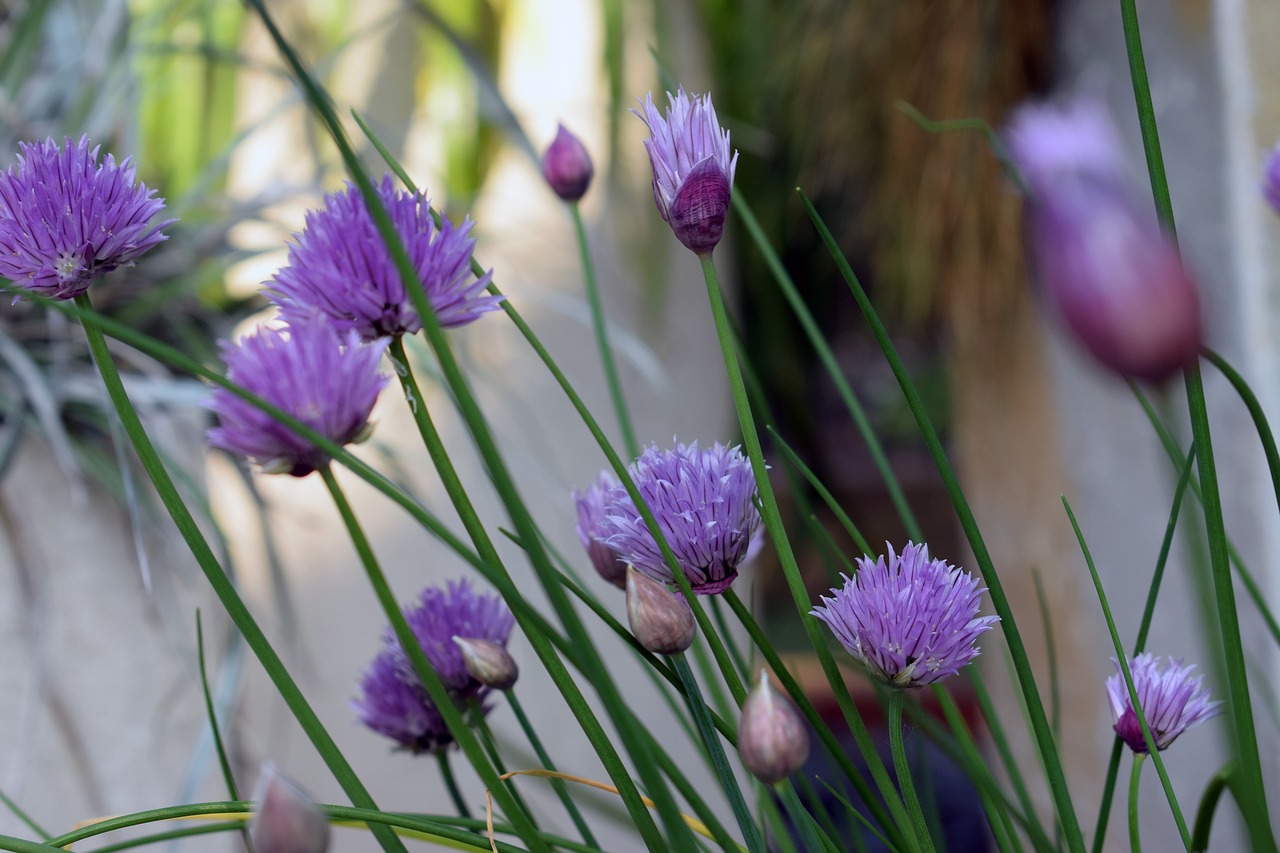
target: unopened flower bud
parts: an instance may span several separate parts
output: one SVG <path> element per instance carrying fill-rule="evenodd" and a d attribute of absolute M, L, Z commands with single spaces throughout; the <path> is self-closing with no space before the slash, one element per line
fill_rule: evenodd
<path fill-rule="evenodd" d="M 555 193 L 565 201 L 576 202 L 582 198 L 588 188 L 594 173 L 592 162 L 587 151 L 579 139 L 560 124 L 554 140 L 542 157 L 542 172 L 545 180 Z"/>
<path fill-rule="evenodd" d="M 803 767 L 809 752 L 809 736 L 805 724 L 792 704 L 771 686 L 767 671 L 762 670 L 759 682 L 746 698 L 743 704 L 738 732 L 738 750 L 743 766 L 756 777 L 767 784 L 775 784 Z"/>
<path fill-rule="evenodd" d="M 1055 308 L 1081 345 L 1106 367 L 1123 376 L 1158 382 L 1195 362 L 1203 341 L 1198 289 L 1182 263 L 1176 246 L 1162 234 L 1153 217 L 1139 210 L 1124 183 L 1124 155 L 1106 112 L 1096 104 L 1080 102 L 1061 109 L 1044 106 L 1024 107 L 1015 118 L 1008 133 L 1011 156 L 1026 179 L 1031 193 L 1025 208 L 1025 224 L 1039 283 L 1048 302 Z"/>
<path fill-rule="evenodd" d="M 673 655 L 689 649 L 695 635 L 696 623 L 688 604 L 679 593 L 673 593 L 663 584 L 638 572 L 633 568 L 627 568 L 626 600 L 629 623 L 634 635 L 644 648 L 656 654 Z"/>
<path fill-rule="evenodd" d="M 651 94 L 641 101 L 642 112 L 633 110 L 648 126 L 651 137 L 644 142 L 651 161 L 655 202 L 661 216 L 670 226 L 681 243 L 699 255 L 709 254 L 720 241 L 730 200 L 738 153 L 731 153 L 728 132 L 720 126 L 709 94 L 689 96 L 681 87 L 674 96 L 668 92 L 669 106 L 664 116 L 654 105 Z"/>
<path fill-rule="evenodd" d="M 314 801 L 295 784 L 284 776 L 270 763 L 265 763 L 253 795 L 255 807 L 250 829 L 250 836 L 255 853 L 323 853 L 328 850 L 330 838 L 330 826 L 325 814 Z"/>
<path fill-rule="evenodd" d="M 455 636 L 452 639 L 461 652 L 465 666 L 470 675 L 485 686 L 500 690 L 508 690 L 516 683 L 519 673 L 517 664 L 504 645 L 495 641 L 479 638 L 466 638 Z"/>

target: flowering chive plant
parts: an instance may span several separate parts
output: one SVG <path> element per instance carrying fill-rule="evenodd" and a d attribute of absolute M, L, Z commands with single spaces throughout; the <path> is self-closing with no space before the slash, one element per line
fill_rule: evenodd
<path fill-rule="evenodd" d="M 399 358 L 400 339 L 423 326 L 409 296 L 420 286 L 442 328 L 458 327 L 496 312 L 490 273 L 474 275 L 472 221 L 437 223 L 426 198 L 386 176 L 375 189 L 418 279 L 404 281 L 355 184 L 329 195 L 288 248 L 288 263 L 265 287 L 280 316 L 235 343 L 222 344 L 225 377 L 212 373 L 210 445 L 244 456 L 266 473 L 321 474 L 354 550 L 349 563 L 362 569 L 376 596 L 343 602 L 353 611 L 379 603 L 390 626 L 362 674 L 338 673 L 358 722 L 405 752 L 434 754 L 452 803 L 428 789 L 360 775 L 385 757 L 380 738 L 354 737 L 361 758 L 350 762 L 323 723 L 345 707 L 300 687 L 255 620 L 148 439 L 85 298 L 77 312 L 127 437 L 238 631 L 328 768 L 342 801 L 322 806 L 271 768 L 245 805 L 219 736 L 226 800 L 138 813 L 32 841 L 0 834 L 0 850 L 67 849 L 115 826 L 218 812 L 219 823 L 166 829 L 165 837 L 243 828 L 258 853 L 321 853 L 330 846 L 330 820 L 349 820 L 389 853 L 404 853 L 402 834 L 469 849 L 702 850 L 957 849 L 944 818 L 968 787 L 976 804 L 962 839 L 1008 851 L 1101 849 L 1119 761 L 1132 762 L 1130 844 L 1138 849 L 1138 771 L 1187 730 L 1225 709 L 1231 711 L 1232 751 L 1221 773 L 1255 850 L 1275 849 L 1231 584 L 1225 566 L 1213 565 L 1229 704 L 1212 701 L 1192 667 L 1117 647 L 1156 743 L 1150 757 L 1123 677 L 1105 680 L 1118 740 L 1109 773 L 1087 792 L 1102 813 L 1081 818 L 1066 784 L 1062 749 L 1016 624 L 1028 607 L 999 582 L 1006 567 L 991 559 L 909 372 L 884 334 L 878 337 L 969 538 L 975 574 L 933 557 L 924 541 L 854 559 L 850 575 L 814 608 L 808 594 L 825 560 L 836 573 L 846 545 L 818 522 L 799 498 L 781 506 L 766 470 L 806 479 L 834 517 L 850 517 L 819 471 L 770 457 L 738 367 L 762 356 L 731 341 L 711 254 L 722 237 L 738 161 L 710 100 L 678 88 L 665 111 L 642 99 L 654 201 L 678 240 L 700 256 L 743 444 L 648 446 L 626 469 L 590 414 L 578 407 L 613 467 L 568 501 L 528 502 L 446 335 L 428 335 L 444 391 L 431 406 L 453 406 L 506 517 L 495 521 L 477 509 L 421 397 L 411 399 L 417 429 L 466 537 L 439 520 L 432 501 L 344 452 L 350 470 L 445 545 L 424 567 L 464 565 L 476 575 L 425 589 L 403 610 L 356 508 L 342 493 L 328 450 L 363 439 L 385 379 L 378 366 L 389 350 L 407 384 L 417 361 Z M 1119 376 L 1159 381 L 1197 362 L 1203 341 L 1198 293 L 1171 240 L 1142 211 L 1123 183 L 1127 159 L 1104 112 L 1080 102 L 1017 110 L 1004 137 L 1028 190 L 1025 222 L 1040 290 L 1087 351 Z M 162 201 L 135 179 L 132 161 L 117 162 L 82 140 L 28 144 L 0 183 L 0 269 L 37 302 L 81 296 L 94 278 L 137 259 L 163 238 Z M 760 572 L 759 596 L 803 625 L 806 647 L 783 657 L 736 580 L 766 529 L 791 602 Z M 562 128 L 542 161 L 543 177 L 562 199 L 577 201 L 595 174 L 584 146 Z M 1014 700 L 959 707 L 984 684 L 979 639 L 999 627 L 1016 681 Z M 1014 763 L 1003 748 L 989 753 L 1004 765 L 993 774 L 979 739 L 1025 723 L 1039 761 Z M 1210 786 L 1191 832 L 1171 785 L 1168 805 L 1190 849 L 1209 836 L 1217 794 Z M 807 209 L 873 329 L 885 328 L 808 198 Z M 304 79 L 307 96 L 349 163 L 359 162 L 324 98 Z M 571 399 L 582 400 L 514 304 L 509 313 Z M 1027 779 L 1029 766 L 1042 768 L 1053 814 L 1039 814 Z M 518 667 L 507 646 L 517 619 L 537 666 Z M 640 448 L 621 393 L 612 395 L 625 446 Z M 862 665 L 866 678 L 841 673 L 829 636 Z M 1225 530 L 1206 514 L 1212 555 L 1228 553 Z M 618 797 L 606 821 L 580 788 Z M 1205 415 L 1197 370 L 1186 381 L 1191 410 Z M 523 712 L 516 687 L 543 691 L 533 714 Z M 590 289 L 598 343 L 609 360 L 599 301 Z M 1210 459 L 1211 439 L 1194 417 L 1196 453 Z M 1202 495 L 1220 489 L 1208 464 L 1198 469 Z M 583 552 L 563 556 L 556 540 L 573 540 L 573 516 Z M 849 743 L 830 724 L 826 708 L 839 706 Z M 578 580 L 594 572 L 627 595 Z M 850 403 L 851 416 L 870 444 L 877 438 Z M 327 450 L 283 422 L 285 418 L 322 437 Z M 469 772 L 454 776 L 449 756 L 464 756 Z M 819 791 L 828 790 L 850 808 L 828 808 Z M 982 615 L 984 582 L 997 615 Z M 330 780 L 307 780 L 308 790 L 336 789 Z M 897 488 L 893 466 L 884 466 L 887 491 Z M 347 643 L 342 619 L 325 628 Z M 534 798 L 543 783 L 560 804 Z M 751 228 L 764 255 L 781 257 Z M 584 241 L 584 279 L 595 279 Z M 1016 797 L 995 779 L 1017 779 Z M 783 126 L 751 137 L 781 139 Z M 702 600 L 681 595 L 682 577 Z M 941 782 L 917 790 L 913 776 Z M 921 526 L 900 509 L 905 530 Z M 923 696 L 943 708 L 936 720 Z"/>
<path fill-rule="evenodd" d="M 720 241 L 728 209 L 738 157 L 736 150 L 731 153 L 728 132 L 720 126 L 709 94 L 691 97 L 680 87 L 675 95 L 668 94 L 669 106 L 664 116 L 654 104 L 651 92 L 641 103 L 643 112 L 632 110 L 649 126 L 650 138 L 645 142 L 653 172 L 653 194 L 659 212 L 682 244 L 699 255 L 710 253 Z"/>
<path fill-rule="evenodd" d="M 476 592 L 465 579 L 440 588 L 429 587 L 423 590 L 416 605 L 404 609 L 404 616 L 424 653 L 454 699 L 461 703 L 472 702 L 483 711 L 489 691 L 469 670 L 463 653 L 452 638 L 457 637 L 506 644 L 515 620 L 500 597 Z M 454 742 L 444 720 L 412 669 L 403 648 L 388 629 L 382 648 L 361 678 L 361 696 L 352 703 L 362 724 L 394 741 L 401 747 L 414 753 L 439 751 Z"/>
<path fill-rule="evenodd" d="M 975 640 L 1000 620 L 995 616 L 979 617 L 981 589 L 976 578 L 942 560 L 930 559 L 927 546 L 908 543 L 899 556 L 889 546 L 887 556 L 858 558 L 858 571 L 811 613 L 827 624 L 840 643 L 874 675 L 896 687 L 921 687 L 955 674 L 980 654 Z"/>
<path fill-rule="evenodd" d="M 304 317 L 319 310 L 338 330 L 354 329 L 365 341 L 416 333 L 422 325 L 406 288 L 358 188 L 350 184 L 346 189 L 327 196 L 324 209 L 308 213 L 304 230 L 289 249 L 289 262 L 268 284 L 267 293 L 285 318 Z M 501 297 L 484 294 L 491 274 L 474 278 L 470 265 L 475 240 L 468 236 L 474 223 L 467 221 L 457 227 L 444 218 L 438 228 L 432 219 L 429 201 L 423 195 L 398 189 L 388 174 L 377 189 L 441 325 L 447 328 L 468 324 L 498 307 Z"/>
<path fill-rule="evenodd" d="M 1190 677 L 1195 665 L 1182 666 L 1182 659 L 1170 658 L 1165 666 L 1152 653 L 1143 653 L 1129 659 L 1129 667 L 1138 699 L 1158 750 L 1165 750 L 1185 731 L 1220 713 L 1221 702 L 1212 702 L 1202 683 L 1202 677 Z M 1122 672 L 1116 661 L 1117 672 L 1105 681 L 1116 733 L 1134 753 L 1148 754 L 1148 748 Z"/>
<path fill-rule="evenodd" d="M 229 380 L 278 407 L 340 446 L 364 438 L 370 429 L 370 413 L 387 380 L 377 370 L 387 342 L 364 345 L 353 331 L 341 332 L 321 317 L 312 315 L 283 328 L 259 328 L 236 344 L 224 343 L 222 349 Z M 305 437 L 227 389 L 216 389 L 209 404 L 220 422 L 207 433 L 210 444 L 247 458 L 269 473 L 287 473 L 301 478 L 328 463 L 327 454 Z"/>
<path fill-rule="evenodd" d="M 717 443 L 706 449 L 699 449 L 696 441 L 690 445 L 678 444 L 668 452 L 651 445 L 628 469 L 639 491 L 656 518 L 658 526 L 695 594 L 710 595 L 722 592 L 736 579 L 739 567 L 748 555 L 761 518 L 755 504 L 756 488 L 750 465 L 738 449 Z M 605 536 L 600 540 L 638 570 L 659 581 L 675 583 L 671 571 L 657 543 L 628 493 L 619 486 L 611 491 L 600 527 Z"/>
<path fill-rule="evenodd" d="M 84 135 L 76 142 L 66 138 L 61 148 L 53 139 L 21 145 L 16 164 L 0 177 L 0 274 L 19 286 L 48 297 L 68 300 L 86 291 L 95 279 L 135 260 L 167 238 L 161 230 L 176 220 L 154 221 L 164 208 L 164 200 L 136 179 L 136 169 L 130 157 L 117 164 L 111 153 L 100 159 L 99 150 Z"/>

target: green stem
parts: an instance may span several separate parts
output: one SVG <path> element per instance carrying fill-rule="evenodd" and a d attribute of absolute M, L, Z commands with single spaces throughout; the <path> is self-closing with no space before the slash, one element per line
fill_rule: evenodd
<path fill-rule="evenodd" d="M 1232 721 L 1236 755 L 1241 775 L 1241 807 L 1255 850 L 1275 852 L 1277 848 L 1269 818 L 1238 617 L 1231 579 L 1226 535 L 1201 372 L 1198 362 L 1184 372 L 1193 434 L 1199 456 L 1197 465 L 1200 475 L 1201 499 L 1209 542 L 1210 564 L 1225 656 L 1229 696 L 1227 704 Z M 1119 0 L 1132 82 L 1156 211 L 1166 235 L 1176 243 L 1177 238 L 1173 212 L 1146 67 L 1135 0 Z"/>
<path fill-rule="evenodd" d="M 844 712 L 851 730 L 876 783 L 899 828 L 909 825 L 909 817 L 862 720 L 847 695 L 847 691 L 816 619 L 808 615 L 813 606 L 784 527 L 776 498 L 772 488 L 738 360 L 732 344 L 731 332 L 715 266 L 710 253 L 700 258 L 716 330 L 745 447 L 753 469 L 761 502 L 762 517 L 776 552 L 811 645 Z M 917 849 L 912 836 L 905 836 L 912 850 Z"/>
<path fill-rule="evenodd" d="M 90 351 L 123 427 L 158 495 L 229 617 L 245 639 L 283 699 L 352 803 L 361 808 L 373 809 L 377 806 L 303 695 L 256 622 L 210 548 L 148 436 L 127 394 L 106 344 L 102 330 L 95 323 L 82 324 Z M 373 833 L 384 850 L 406 853 L 402 842 L 387 827 L 378 827 Z M 75 297 L 76 306 L 84 315 L 94 313 L 88 292 Z"/>
<path fill-rule="evenodd" d="M 390 623 L 393 632 L 421 684 L 444 721 L 451 735 L 522 838 L 533 849 L 548 850 L 530 816 L 515 798 L 486 757 L 482 746 L 460 711 L 452 695 L 431 663 L 404 615 L 379 564 L 370 544 L 330 466 L 326 464 L 318 470 L 340 514 L 378 601 Z M 441 770 L 447 785 L 450 780 L 447 759 L 441 759 Z M 457 805 L 464 809 L 459 799 Z"/>
<path fill-rule="evenodd" d="M 585 289 L 590 307 L 595 336 L 605 376 L 627 452 L 633 458 L 638 457 L 640 452 L 607 334 L 607 325 L 599 293 L 597 281 L 579 203 L 569 203 L 584 272 Z"/>
<path fill-rule="evenodd" d="M 509 704 L 520 726 L 530 743 L 543 768 L 556 773 L 556 767 L 533 726 L 524 711 L 513 689 L 504 692 Z M 580 811 L 570 795 L 564 780 L 552 779 L 551 784 L 586 844 L 595 848 L 599 845 Z"/>
<path fill-rule="evenodd" d="M 452 770 L 447 746 L 436 751 L 439 767 L 442 780 L 459 816 L 465 818 L 470 818 L 471 814 L 459 789 L 456 778 Z"/>
<path fill-rule="evenodd" d="M 890 689 L 888 701 L 888 726 L 891 751 L 895 770 L 918 841 L 923 851 L 933 851 L 934 846 L 914 783 L 906 753 L 903 736 L 903 717 L 904 691 L 900 689 Z"/>
<path fill-rule="evenodd" d="M 1130 847 L 1131 853 L 1141 853 L 1139 807 L 1138 797 L 1140 785 L 1140 775 L 1145 756 L 1141 754 L 1134 754 L 1130 782 L 1128 805 L 1128 820 Z"/>
<path fill-rule="evenodd" d="M 1225 789 L 1231 785 L 1236 765 L 1228 763 L 1208 783 L 1202 795 L 1194 824 L 1190 849 L 1191 853 L 1201 853 L 1208 850 L 1213 821 L 1217 806 Z"/>
<path fill-rule="evenodd" d="M 708 708 L 684 653 L 669 657 L 684 686 L 687 704 L 698 728 L 703 743 L 709 754 L 712 764 L 743 835 L 747 848 L 752 853 L 763 853 L 765 846 L 759 831 L 748 809 L 736 777 L 730 767 L 719 736 L 711 722 Z"/>

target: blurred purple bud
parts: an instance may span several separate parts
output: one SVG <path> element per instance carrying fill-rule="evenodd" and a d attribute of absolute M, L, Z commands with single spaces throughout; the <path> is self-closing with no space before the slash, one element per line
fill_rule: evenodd
<path fill-rule="evenodd" d="M 465 666 L 469 674 L 482 685 L 499 690 L 507 690 L 514 686 L 518 678 L 519 672 L 516 662 L 503 644 L 483 638 L 466 638 L 455 636 L 451 638 L 461 652 Z"/>
<path fill-rule="evenodd" d="M 762 670 L 758 684 L 746 698 L 743 704 L 738 734 L 739 755 L 744 767 L 756 777 L 767 784 L 776 784 L 801 768 L 809 754 L 809 737 L 807 729 L 799 714 L 789 700 L 777 693 L 771 685 L 767 671 Z"/>
<path fill-rule="evenodd" d="M 560 124 L 555 138 L 542 157 L 542 173 L 547 183 L 558 196 L 565 201 L 576 202 L 582 198 L 590 185 L 594 172 L 590 156 L 580 140 Z"/>
<path fill-rule="evenodd" d="M 678 592 L 672 592 L 662 583 L 644 575 L 629 567 L 626 574 L 626 600 L 629 623 L 634 635 L 644 648 L 656 654 L 673 655 L 690 648 L 696 632 L 696 623 L 688 604 Z"/>
<path fill-rule="evenodd" d="M 281 774 L 269 761 L 263 765 L 261 774 L 253 795 L 254 815 L 250 827 L 250 837 L 255 853 L 323 853 L 328 850 L 330 838 L 330 826 L 325 814 L 315 802 L 294 783 Z"/>
<path fill-rule="evenodd" d="M 1263 195 L 1274 211 L 1280 214 L 1280 143 L 1270 151 L 1265 162 L 1261 187 Z"/>
<path fill-rule="evenodd" d="M 1027 181 L 1030 192 L 1023 215 L 1037 279 L 1043 292 L 1076 338 L 1102 365 L 1122 376 L 1158 382 L 1195 363 L 1203 341 L 1199 292 L 1174 246 L 1151 216 L 1139 210 L 1123 181 L 1123 154 L 1115 131 L 1101 106 L 1083 101 L 1060 108 L 1042 105 L 1026 106 L 1017 112 L 1006 135 L 1013 160 Z"/>

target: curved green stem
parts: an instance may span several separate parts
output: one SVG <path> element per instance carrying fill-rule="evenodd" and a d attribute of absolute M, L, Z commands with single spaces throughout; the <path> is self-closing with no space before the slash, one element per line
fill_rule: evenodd
<path fill-rule="evenodd" d="M 1138 800 L 1140 776 L 1145 756 L 1141 754 L 1134 754 L 1130 782 L 1128 805 L 1128 822 L 1130 846 L 1131 853 L 1141 853 L 1140 834 L 1139 805 Z"/>
<path fill-rule="evenodd" d="M 628 410 L 613 354 L 608 340 L 606 319 L 604 314 L 579 203 L 569 203 L 584 272 L 585 288 L 591 312 L 594 331 L 603 369 L 627 452 L 633 458 L 638 457 L 640 451 Z"/>
<path fill-rule="evenodd" d="M 903 719 L 904 691 L 900 689 L 890 689 L 888 699 L 887 720 L 891 750 L 895 771 L 918 842 L 924 851 L 932 851 L 934 846 L 912 776 L 906 753 L 903 736 Z"/>
<path fill-rule="evenodd" d="M 1211 830 L 1218 803 L 1225 789 L 1230 786 L 1236 771 L 1236 764 L 1229 763 L 1217 772 L 1207 785 L 1201 799 L 1194 822 L 1190 849 L 1191 853 L 1203 853 L 1208 850 Z"/>

